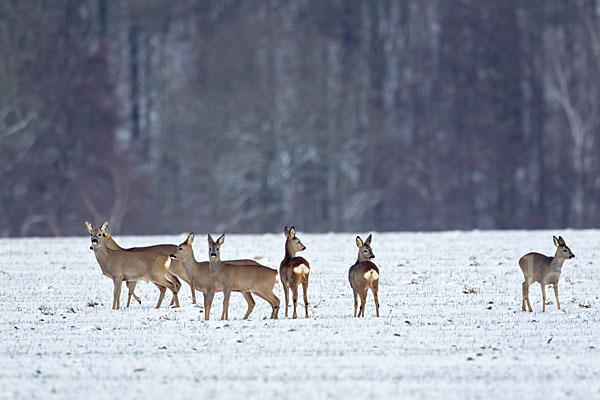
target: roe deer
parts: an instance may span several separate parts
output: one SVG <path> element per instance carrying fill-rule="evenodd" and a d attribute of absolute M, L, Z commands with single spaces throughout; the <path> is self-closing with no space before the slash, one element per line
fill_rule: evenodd
<path fill-rule="evenodd" d="M 287 226 L 283 229 L 286 237 L 285 250 L 285 255 L 280 265 L 280 275 L 282 284 L 284 289 L 285 299 L 285 317 L 288 317 L 289 290 L 291 287 L 293 304 L 293 319 L 297 318 L 298 285 L 302 284 L 305 307 L 305 317 L 309 318 L 308 309 L 307 288 L 308 288 L 310 268 L 309 264 L 304 258 L 295 256 L 296 252 L 305 250 L 306 248 L 296 236 L 296 232 L 293 225 L 289 230 Z"/>
<path fill-rule="evenodd" d="M 156 307 L 159 308 L 164 297 L 166 289 L 169 288 L 173 293 L 173 297 L 177 299 L 177 287 L 170 281 L 166 278 L 168 267 L 171 261 L 169 257 L 155 252 L 137 252 L 113 249 L 109 248 L 106 233 L 98 228 L 91 228 L 91 243 L 97 260 L 104 274 L 113 280 L 114 287 L 113 296 L 113 304 L 112 308 L 116 310 L 120 308 L 120 295 L 122 282 L 151 281 L 160 289 L 160 295 Z"/>
<path fill-rule="evenodd" d="M 553 235 L 554 244 L 557 248 L 554 257 L 550 257 L 534 252 L 529 253 L 520 258 L 519 264 L 524 276 L 524 281 L 522 285 L 522 311 L 526 311 L 526 302 L 529 312 L 533 312 L 529 298 L 529 286 L 535 282 L 539 282 L 541 286 L 543 302 L 542 312 L 545 312 L 546 300 L 546 295 L 545 286 L 549 284 L 553 285 L 556 300 L 558 309 L 560 309 L 558 290 L 558 283 L 564 261 L 575 257 L 560 235 L 558 239 Z"/>
<path fill-rule="evenodd" d="M 223 309 L 221 319 L 228 319 L 228 309 L 231 290 L 244 291 L 250 292 L 262 298 L 270 304 L 272 308 L 271 318 L 276 320 L 278 312 L 280 301 L 273 292 L 273 288 L 277 280 L 277 271 L 266 266 L 249 264 L 245 265 L 238 265 L 220 260 L 220 248 L 224 241 L 225 235 L 223 235 L 215 242 L 209 233 L 208 237 L 209 251 L 209 269 L 213 280 L 217 287 L 221 287 L 224 293 Z"/>
<path fill-rule="evenodd" d="M 223 290 L 222 287 L 218 287 L 214 282 L 211 275 L 209 267 L 209 262 L 199 262 L 195 260 L 192 245 L 194 238 L 194 234 L 190 233 L 185 241 L 179 245 L 177 249 L 170 255 L 171 259 L 181 261 L 188 277 L 189 276 L 194 288 L 201 291 L 204 296 L 205 320 L 209 320 L 210 311 L 215 292 Z M 247 319 L 255 306 L 255 302 L 250 292 L 246 291 L 241 292 L 248 305 L 247 312 L 242 319 Z M 234 263 L 240 265 L 261 265 L 253 260 L 234 260 L 227 263 Z"/>
<path fill-rule="evenodd" d="M 115 250 L 120 250 L 132 252 L 157 252 L 168 257 L 177 246 L 167 244 L 144 247 L 136 247 L 127 249 L 123 248 L 116 243 L 110 234 L 107 221 L 99 229 L 106 239 L 108 248 Z M 192 293 L 192 300 L 194 304 L 196 303 L 195 292 L 186 274 L 180 261 L 172 261 L 166 275 L 167 279 L 173 283 L 179 292 L 181 284 L 177 277 L 180 278 L 190 285 Z M 127 281 L 126 283 L 129 290 L 127 303 L 126 307 L 129 307 L 132 295 L 141 305 L 141 300 L 136 296 L 134 292 L 137 282 L 135 281 Z M 178 297 L 173 297 L 170 304 L 172 306 L 179 307 Z M 86 220 L 85 224 L 91 235 L 94 228 Z"/>
<path fill-rule="evenodd" d="M 357 317 L 357 296 L 360 296 L 361 302 L 358 317 L 364 317 L 366 300 L 369 288 L 373 292 L 376 309 L 376 314 L 379 318 L 378 286 L 379 280 L 379 268 L 369 260 L 375 257 L 370 246 L 372 235 L 369 235 L 366 241 L 363 242 L 359 236 L 356 237 L 356 244 L 359 249 L 357 262 L 349 269 L 349 278 L 350 284 L 353 290 L 354 298 L 354 317 Z"/>

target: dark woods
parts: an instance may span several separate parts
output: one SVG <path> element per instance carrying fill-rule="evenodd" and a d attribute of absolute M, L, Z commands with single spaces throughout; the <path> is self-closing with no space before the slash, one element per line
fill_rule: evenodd
<path fill-rule="evenodd" d="M 409 1 L 264 1 L 206 0 L 200 1 L 0 0 L 0 235 L 82 235 L 86 218 L 98 224 L 110 218 L 114 233 L 159 233 L 187 231 L 276 232 L 290 220 L 305 231 L 346 231 L 491 228 L 599 227 L 600 185 L 600 24 L 596 1 L 449 1 L 431 0 Z"/>

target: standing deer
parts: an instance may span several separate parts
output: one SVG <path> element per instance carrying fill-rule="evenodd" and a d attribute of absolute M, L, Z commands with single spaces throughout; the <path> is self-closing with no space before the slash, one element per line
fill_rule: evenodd
<path fill-rule="evenodd" d="M 223 235 L 215 242 L 209 233 L 208 237 L 209 251 L 209 269 L 213 280 L 217 287 L 221 287 L 224 293 L 223 309 L 221 319 L 228 319 L 228 309 L 231 291 L 250 292 L 262 298 L 270 304 L 272 308 L 271 318 L 276 320 L 278 312 L 280 301 L 273 292 L 273 288 L 277 280 L 277 271 L 262 265 L 248 264 L 242 265 L 221 261 L 220 256 L 220 248 L 224 241 L 225 235 Z M 209 299 L 209 308 L 213 299 Z"/>
<path fill-rule="evenodd" d="M 209 262 L 199 262 L 195 260 L 192 245 L 194 238 L 194 234 L 190 233 L 185 241 L 179 245 L 175 251 L 169 256 L 174 260 L 180 260 L 195 289 L 200 290 L 204 296 L 205 320 L 209 320 L 210 311 L 215 292 L 223 290 L 222 287 L 218 287 L 214 282 L 210 273 Z M 255 305 L 255 301 L 249 291 L 241 291 L 242 294 L 248 305 L 247 311 L 243 318 L 247 320 Z M 253 260 L 236 260 L 227 262 L 241 265 L 261 265 Z"/>
<path fill-rule="evenodd" d="M 310 267 L 308 262 L 302 257 L 296 257 L 295 253 L 307 249 L 296 236 L 295 226 L 292 226 L 289 230 L 287 226 L 283 229 L 286 237 L 285 250 L 285 255 L 280 265 L 280 271 L 281 281 L 284 287 L 285 301 L 285 317 L 288 317 L 289 290 L 291 287 L 293 304 L 293 319 L 297 318 L 298 285 L 302 284 L 305 307 L 305 317 L 309 318 L 308 309 L 308 304 L 307 291 L 309 280 Z"/>
<path fill-rule="evenodd" d="M 349 281 L 353 291 L 354 297 L 354 317 L 357 317 L 357 296 L 360 296 L 361 302 L 358 317 L 364 317 L 366 300 L 369 288 L 373 292 L 377 317 L 379 317 L 378 286 L 379 282 L 379 268 L 369 260 L 375 257 L 370 246 L 372 235 L 369 235 L 366 241 L 363 242 L 359 236 L 356 237 L 356 244 L 359 249 L 357 262 L 349 269 Z"/>
<path fill-rule="evenodd" d="M 110 249 L 127 251 L 132 252 L 155 252 L 162 255 L 169 256 L 173 250 L 177 248 L 177 245 L 166 244 L 143 247 L 136 247 L 127 249 L 123 248 L 116 243 L 110 234 L 107 221 L 99 228 L 99 232 L 103 234 L 106 239 L 107 245 Z M 179 292 L 181 285 L 178 277 L 185 281 L 190 286 L 192 295 L 192 303 L 196 304 L 195 292 L 188 277 L 187 276 L 180 261 L 172 261 L 167 272 L 166 276 L 175 286 Z M 131 297 L 133 296 L 136 301 L 141 304 L 141 300 L 134 292 L 137 282 L 135 281 L 127 281 L 126 284 L 129 290 L 126 308 L 130 306 Z M 170 306 L 179 307 L 178 297 L 174 297 L 171 301 Z M 91 235 L 94 229 L 89 222 L 86 221 L 85 224 Z"/>
<path fill-rule="evenodd" d="M 553 235 L 554 244 L 557 248 L 554 257 L 546 256 L 536 252 L 529 253 L 520 258 L 519 264 L 524 276 L 524 281 L 522 285 L 522 311 L 526 311 L 526 302 L 529 312 L 533 312 L 529 298 L 529 286 L 535 282 L 539 282 L 541 286 L 543 301 L 542 312 L 545 312 L 546 300 L 546 295 L 545 286 L 551 284 L 553 285 L 556 300 L 559 311 L 560 305 L 558 291 L 558 283 L 564 261 L 575 257 L 560 235 L 558 239 Z"/>
<path fill-rule="evenodd" d="M 177 300 L 177 287 L 170 281 L 166 277 L 171 260 L 168 256 L 163 255 L 156 252 L 144 251 L 132 251 L 112 249 L 108 247 L 107 237 L 106 233 L 97 228 L 91 228 L 91 243 L 97 260 L 104 274 L 113 280 L 114 287 L 113 296 L 113 304 L 112 308 L 117 311 L 120 307 L 120 295 L 122 282 L 152 281 L 159 289 L 160 293 L 156 308 L 159 308 L 164 297 L 166 289 L 169 288 L 173 293 L 173 297 Z"/>

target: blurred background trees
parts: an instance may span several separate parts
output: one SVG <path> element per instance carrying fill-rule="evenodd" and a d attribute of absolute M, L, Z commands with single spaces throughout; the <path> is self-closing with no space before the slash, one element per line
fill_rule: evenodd
<path fill-rule="evenodd" d="M 81 235 L 85 219 L 98 223 L 110 218 L 114 232 L 135 234 L 191 231 L 279 232 L 286 223 L 306 231 L 423 230 L 489 228 L 600 227 L 600 96 L 600 12 L 595 1 L 389 0 L 347 1 L 163 0 L 1 0 L 0 11 L 0 236 L 39 235 Z"/>

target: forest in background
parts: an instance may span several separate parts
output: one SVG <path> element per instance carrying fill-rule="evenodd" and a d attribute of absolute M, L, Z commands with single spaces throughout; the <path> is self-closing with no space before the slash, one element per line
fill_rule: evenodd
<path fill-rule="evenodd" d="M 0 0 L 0 236 L 82 235 L 84 219 L 96 224 L 110 219 L 113 233 L 124 234 L 199 232 L 279 232 L 288 223 L 306 232 L 411 230 L 600 227 L 600 13 L 595 0 L 355 0 L 201 0 Z"/>

